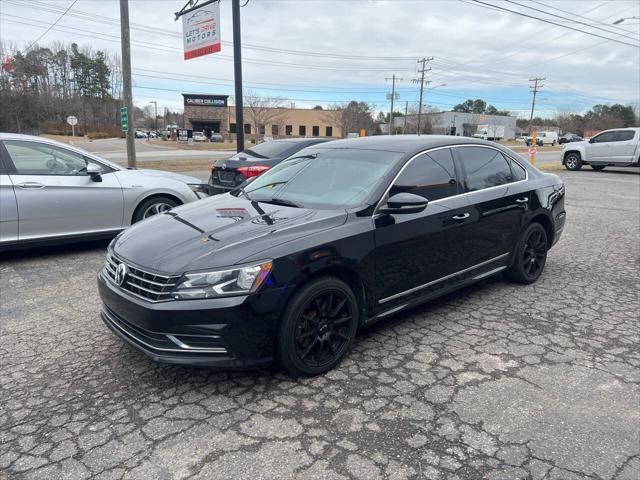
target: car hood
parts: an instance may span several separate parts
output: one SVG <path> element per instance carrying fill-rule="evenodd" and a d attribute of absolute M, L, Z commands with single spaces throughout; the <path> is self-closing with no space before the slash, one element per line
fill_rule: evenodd
<path fill-rule="evenodd" d="M 183 182 L 189 184 L 200 184 L 204 182 L 194 177 L 189 176 L 176 173 L 159 170 L 145 169 L 138 169 L 136 170 L 128 170 L 145 176 L 152 177 L 169 178 Z"/>
<path fill-rule="evenodd" d="M 114 240 L 113 249 L 116 255 L 144 269 L 170 274 L 228 266 L 240 263 L 248 257 L 264 252 L 267 260 L 269 249 L 300 237 L 311 235 L 341 225 L 346 221 L 347 215 L 344 210 L 316 210 L 253 202 L 227 194 L 223 194 L 178 207 L 166 213 L 152 217 L 127 229 Z"/>

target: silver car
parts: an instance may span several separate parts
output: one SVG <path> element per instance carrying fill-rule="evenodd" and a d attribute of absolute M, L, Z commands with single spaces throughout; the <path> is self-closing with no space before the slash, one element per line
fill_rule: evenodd
<path fill-rule="evenodd" d="M 0 247 L 31 242 L 75 239 L 79 237 L 94 237 L 111 236 L 133 223 L 170 209 L 177 205 L 195 201 L 206 196 L 206 187 L 197 178 L 155 170 L 129 170 L 80 149 L 44 138 L 15 134 L 0 133 Z"/>

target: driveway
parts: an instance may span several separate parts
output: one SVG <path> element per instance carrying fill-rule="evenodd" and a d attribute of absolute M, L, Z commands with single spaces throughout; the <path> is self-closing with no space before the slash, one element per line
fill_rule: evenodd
<path fill-rule="evenodd" d="M 276 371 L 222 372 L 155 364 L 117 340 L 101 322 L 94 275 L 104 262 L 105 242 L 5 254 L 0 261 L 0 473 L 11 479 L 347 479 L 640 479 L 640 187 L 640 175 L 632 172 L 558 172 L 567 184 L 567 228 L 561 240 L 550 253 L 542 280 L 531 286 L 513 285 L 498 276 L 361 331 L 351 354 L 337 369 L 321 377 L 295 380 Z"/>

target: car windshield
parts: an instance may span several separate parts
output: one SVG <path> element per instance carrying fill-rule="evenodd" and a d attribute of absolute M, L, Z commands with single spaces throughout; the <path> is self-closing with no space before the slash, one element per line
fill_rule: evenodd
<path fill-rule="evenodd" d="M 244 151 L 234 155 L 234 158 L 249 155 L 260 158 L 272 158 L 284 155 L 289 151 L 294 150 L 295 144 L 294 142 L 284 141 L 267 141 L 250 148 L 244 150 Z"/>
<path fill-rule="evenodd" d="M 294 157 L 284 161 L 257 178 L 246 187 L 245 191 L 250 200 L 294 205 L 308 208 L 323 209 L 350 208 L 362 204 L 377 184 L 381 181 L 385 174 L 402 155 L 396 152 L 354 149 L 317 149 L 307 148 Z"/>

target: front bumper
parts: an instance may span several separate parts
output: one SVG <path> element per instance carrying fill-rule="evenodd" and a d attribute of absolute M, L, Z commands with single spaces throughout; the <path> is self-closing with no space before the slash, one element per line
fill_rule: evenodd
<path fill-rule="evenodd" d="M 135 297 L 114 284 L 101 270 L 98 276 L 99 293 L 103 302 L 101 318 L 114 334 L 153 360 L 165 363 L 226 368 L 253 368 L 269 365 L 273 360 L 274 342 L 279 314 L 284 304 L 285 291 L 272 290 L 252 295 L 212 299 L 154 302 Z"/>

